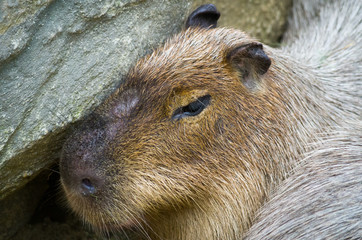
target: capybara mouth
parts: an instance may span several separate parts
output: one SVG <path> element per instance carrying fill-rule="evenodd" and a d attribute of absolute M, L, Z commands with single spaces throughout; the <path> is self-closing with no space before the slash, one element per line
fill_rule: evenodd
<path fill-rule="evenodd" d="M 125 209 L 119 212 L 125 213 L 121 216 L 118 216 L 122 214 L 118 213 L 116 217 L 112 212 L 111 207 L 103 203 L 107 202 L 109 203 L 113 201 L 103 199 L 105 197 L 96 194 L 92 195 L 86 194 L 70 189 L 64 184 L 62 184 L 68 202 L 72 209 L 74 209 L 77 215 L 78 215 L 86 222 L 90 224 L 95 231 L 100 233 L 109 232 L 115 233 L 118 232 L 122 232 L 125 230 L 133 230 L 141 228 L 145 221 L 142 217 L 136 216 L 136 214 L 131 214 L 127 215 L 128 210 L 124 207 Z"/>
<path fill-rule="evenodd" d="M 104 232 L 111 233 L 121 232 L 129 230 L 132 231 L 140 227 L 140 222 L 137 220 L 129 220 L 125 222 L 121 223 L 120 221 L 119 223 L 112 220 L 111 221 L 105 222 L 97 222 L 93 223 L 89 222 L 95 231 L 96 232 L 100 232 L 100 233 Z"/>

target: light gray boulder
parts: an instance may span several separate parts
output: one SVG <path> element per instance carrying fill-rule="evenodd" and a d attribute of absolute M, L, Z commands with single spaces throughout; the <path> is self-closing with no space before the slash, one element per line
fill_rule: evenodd
<path fill-rule="evenodd" d="M 100 1 L 96 0 L 54 1 L 28 1 L 9 0 L 0 2 L 0 119 L 0 199 L 24 185 L 41 171 L 54 163 L 58 155 L 65 126 L 83 116 L 95 106 L 119 84 L 131 65 L 148 51 L 162 42 L 173 33 L 179 31 L 189 8 L 189 1 L 153 1 L 131 0 L 118 1 L 114 0 Z"/>

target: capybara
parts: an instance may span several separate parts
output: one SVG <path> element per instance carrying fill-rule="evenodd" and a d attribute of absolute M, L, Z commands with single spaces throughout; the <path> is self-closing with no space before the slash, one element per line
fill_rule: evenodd
<path fill-rule="evenodd" d="M 357 239 L 361 239 L 362 235 L 362 138 L 362 126 L 359 122 L 359 126 L 339 130 L 334 137 L 327 140 L 300 162 L 300 166 L 296 167 L 295 172 L 284 181 L 271 198 L 261 209 L 257 219 L 252 226 L 245 239 Z"/>
<path fill-rule="evenodd" d="M 185 29 L 149 55 L 138 61 L 128 74 L 124 84 L 84 120 L 64 144 L 60 163 L 61 181 L 70 206 L 80 216 L 101 232 L 120 232 L 127 228 L 137 231 L 145 239 L 241 239 L 255 220 L 257 212 L 278 188 L 282 182 L 299 169 L 304 159 L 347 121 L 359 121 L 361 114 L 361 16 L 361 2 L 357 0 L 339 1 L 304 1 L 296 2 L 282 48 L 276 49 L 266 46 L 239 30 L 215 27 L 220 14 L 213 4 L 204 5 L 195 10 L 187 19 Z"/>

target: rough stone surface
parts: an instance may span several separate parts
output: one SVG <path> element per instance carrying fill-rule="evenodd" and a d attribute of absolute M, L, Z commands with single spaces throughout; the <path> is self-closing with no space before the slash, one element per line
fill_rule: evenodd
<path fill-rule="evenodd" d="M 285 30 L 286 24 L 286 20 L 292 6 L 292 0 L 195 0 L 193 4 L 193 8 L 199 5 L 207 3 L 211 3 L 215 4 L 221 13 L 221 17 L 219 22 L 219 26 L 232 27 L 245 31 L 251 36 L 256 38 L 265 43 L 276 47 L 280 43 L 280 38 Z"/>
<path fill-rule="evenodd" d="M 180 29 L 190 4 L 186 1 L 109 0 L 105 1 L 92 0 L 58 1 L 33 1 L 5 0 L 0 3 L 0 119 L 0 199 L 22 186 L 45 168 L 54 162 L 61 146 L 64 126 L 80 118 L 102 100 L 120 81 L 134 61 L 157 45 L 170 35 Z"/>

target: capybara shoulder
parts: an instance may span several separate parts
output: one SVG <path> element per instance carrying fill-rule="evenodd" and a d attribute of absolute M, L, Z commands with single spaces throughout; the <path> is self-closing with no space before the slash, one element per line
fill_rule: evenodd
<path fill-rule="evenodd" d="M 284 181 L 268 202 L 261 209 L 255 222 L 249 231 L 245 239 L 360 239 L 362 235 L 361 221 L 362 217 L 362 135 L 362 126 L 359 122 L 355 128 L 348 127 L 340 130 L 307 156 L 293 174 Z"/>

